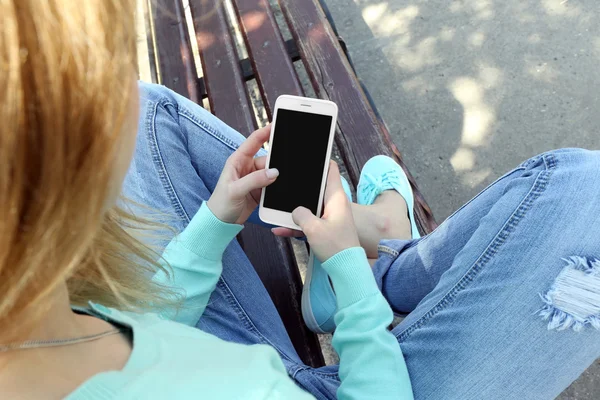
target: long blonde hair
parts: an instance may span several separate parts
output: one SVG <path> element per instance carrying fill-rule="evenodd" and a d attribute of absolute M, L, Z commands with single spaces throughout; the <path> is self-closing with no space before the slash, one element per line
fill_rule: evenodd
<path fill-rule="evenodd" d="M 19 335 L 39 317 L 47 297 L 60 284 L 67 280 L 72 303 L 82 305 L 91 300 L 109 306 L 141 310 L 160 299 L 172 298 L 169 291 L 152 283 L 149 277 L 158 268 L 157 255 L 132 235 L 130 228 L 140 228 L 143 221 L 116 207 L 105 210 L 121 136 L 130 111 L 136 66 L 134 0 L 0 0 L 0 191 L 0 338 Z"/>

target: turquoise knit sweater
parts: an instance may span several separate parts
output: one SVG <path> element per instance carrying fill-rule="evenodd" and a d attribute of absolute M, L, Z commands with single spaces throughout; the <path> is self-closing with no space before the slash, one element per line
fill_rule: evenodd
<path fill-rule="evenodd" d="M 173 316 L 126 313 L 91 303 L 90 313 L 119 325 L 130 327 L 133 333 L 133 349 L 129 360 L 123 370 L 106 372 L 93 376 L 74 391 L 67 399 L 188 399 L 199 398 L 222 399 L 308 399 L 313 397 L 298 387 L 288 375 L 276 351 L 267 345 L 248 346 L 227 342 L 194 328 L 204 310 L 221 274 L 223 251 L 244 226 L 222 223 L 204 204 L 185 230 L 172 241 L 165 250 L 164 258 L 173 270 L 172 277 L 159 272 L 155 277 L 156 281 L 182 289 L 186 298 L 183 310 Z M 323 264 L 333 283 L 336 292 L 339 310 L 335 317 L 337 328 L 333 337 L 333 345 L 340 358 L 339 374 L 341 382 L 337 395 L 341 399 L 412 399 L 411 384 L 401 350 L 395 338 L 387 329 L 393 318 L 392 311 L 378 289 L 363 250 L 358 247 L 339 252 Z"/>

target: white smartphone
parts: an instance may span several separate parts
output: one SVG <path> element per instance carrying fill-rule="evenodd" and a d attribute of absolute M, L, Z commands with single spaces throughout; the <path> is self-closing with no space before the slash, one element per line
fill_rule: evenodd
<path fill-rule="evenodd" d="M 323 199 L 334 137 L 338 111 L 336 104 L 331 101 L 284 95 L 277 98 L 272 124 L 266 168 L 277 168 L 280 174 L 274 183 L 263 189 L 259 209 L 259 216 L 263 222 L 293 229 L 301 230 L 292 220 L 292 213 L 298 206 L 303 206 L 310 210 L 317 216 L 321 216 Z"/>

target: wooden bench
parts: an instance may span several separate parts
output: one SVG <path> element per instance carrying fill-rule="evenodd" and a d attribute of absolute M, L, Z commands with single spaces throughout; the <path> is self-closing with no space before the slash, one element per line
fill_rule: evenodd
<path fill-rule="evenodd" d="M 294 62 L 302 62 L 317 97 L 334 101 L 339 107 L 336 145 L 352 185 L 357 184 L 362 165 L 372 156 L 382 154 L 394 157 L 405 169 L 415 190 L 415 208 L 418 224 L 422 233 L 428 233 L 436 227 L 431 211 L 418 190 L 414 180 L 402 162 L 401 154 L 391 140 L 389 132 L 354 72 L 345 51 L 345 46 L 334 30 L 320 4 L 312 0 L 279 0 L 279 6 L 293 38 L 285 41 L 277 22 L 272 5 L 266 0 L 230 0 L 229 4 L 235 11 L 235 17 L 229 18 L 224 0 L 188 0 L 201 63 L 202 77 L 197 73 L 183 0 L 147 0 L 147 28 L 153 79 L 200 104 L 207 98 L 212 113 L 246 136 L 258 127 L 247 83 L 255 78 L 266 113 L 269 119 L 276 99 L 280 94 L 305 95 Z M 240 234 L 240 241 L 272 299 L 299 355 L 306 364 L 314 366 L 324 365 L 317 336 L 308 330 L 303 322 L 300 310 L 302 282 L 290 240 L 275 237 L 266 228 L 250 225 Z M 241 31 L 248 58 L 241 59 L 236 48 L 233 24 Z"/>

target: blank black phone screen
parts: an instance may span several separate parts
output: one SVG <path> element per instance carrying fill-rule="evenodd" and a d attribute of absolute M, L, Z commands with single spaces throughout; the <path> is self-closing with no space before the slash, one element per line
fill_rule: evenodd
<path fill-rule="evenodd" d="M 263 206 L 268 208 L 290 213 L 299 206 L 304 206 L 316 214 L 325 164 L 328 144 L 332 121 L 332 116 L 288 110 L 279 108 L 277 112 L 274 135 L 270 151 L 270 160 L 269 167 L 279 169 L 279 176 L 275 182 L 266 188 Z"/>

